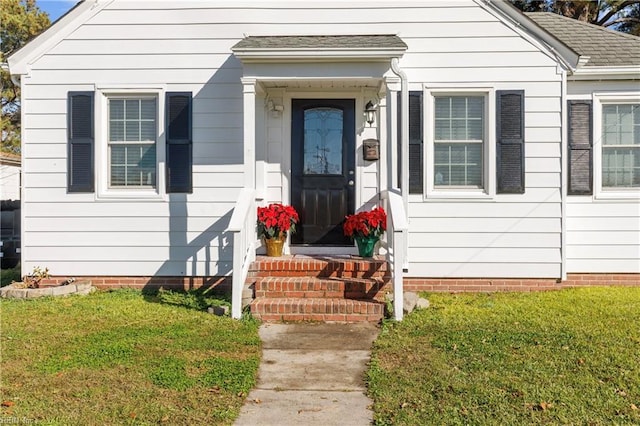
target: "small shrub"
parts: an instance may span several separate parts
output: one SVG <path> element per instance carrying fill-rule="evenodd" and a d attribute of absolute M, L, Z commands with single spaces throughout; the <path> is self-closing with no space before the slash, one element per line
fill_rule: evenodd
<path fill-rule="evenodd" d="M 27 288 L 39 288 L 42 280 L 50 277 L 48 268 L 41 269 L 40 267 L 34 267 L 33 271 L 29 275 L 25 275 L 22 280 Z"/>
<path fill-rule="evenodd" d="M 20 280 L 20 267 L 19 265 L 15 267 L 10 269 L 3 269 L 0 273 L 0 288 L 11 284 L 12 283 Z"/>

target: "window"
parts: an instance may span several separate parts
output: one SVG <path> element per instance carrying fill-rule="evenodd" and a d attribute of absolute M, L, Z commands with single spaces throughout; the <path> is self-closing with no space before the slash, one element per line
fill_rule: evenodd
<path fill-rule="evenodd" d="M 444 188 L 484 188 L 483 146 L 485 137 L 484 120 L 485 100 L 484 96 L 435 96 L 434 101 L 434 185 L 435 189 Z"/>
<path fill-rule="evenodd" d="M 603 189 L 634 188 L 640 187 L 640 104 L 602 104 L 602 130 L 601 134 L 602 140 L 602 172 L 601 181 Z"/>
<path fill-rule="evenodd" d="M 108 102 L 108 157 L 109 161 L 108 184 L 110 188 L 156 188 L 157 178 L 156 144 L 157 140 L 157 101 L 155 97 L 109 97 Z"/>

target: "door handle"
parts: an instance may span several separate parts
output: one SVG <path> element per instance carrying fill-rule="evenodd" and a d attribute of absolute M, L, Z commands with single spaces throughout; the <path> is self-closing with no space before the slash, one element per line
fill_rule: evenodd
<path fill-rule="evenodd" d="M 349 186 L 354 186 L 354 182 L 353 180 L 349 180 L 348 183 Z"/>

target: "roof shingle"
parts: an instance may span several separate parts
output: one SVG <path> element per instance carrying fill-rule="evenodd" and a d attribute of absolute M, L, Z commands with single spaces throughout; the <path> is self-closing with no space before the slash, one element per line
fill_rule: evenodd
<path fill-rule="evenodd" d="M 599 66 L 608 67 L 640 65 L 640 37 L 635 36 L 615 31 L 550 12 L 530 12 L 525 15 L 581 56 L 590 56 L 589 60 L 584 66 L 589 67 Z"/>
<path fill-rule="evenodd" d="M 406 49 L 407 45 L 403 42 L 401 38 L 395 35 L 322 35 L 320 36 L 250 36 L 245 38 L 236 44 L 232 49 L 330 49 Z"/>

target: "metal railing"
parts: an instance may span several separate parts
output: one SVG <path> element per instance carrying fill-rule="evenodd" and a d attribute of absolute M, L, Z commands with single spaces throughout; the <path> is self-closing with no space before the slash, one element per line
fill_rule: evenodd
<path fill-rule="evenodd" d="M 242 295 L 249 268 L 251 264 L 255 259 L 256 253 L 256 244 L 257 240 L 255 226 L 256 226 L 257 214 L 254 189 L 244 188 L 241 191 L 233 211 L 230 221 L 228 229 L 233 235 L 233 255 L 232 288 L 232 302 L 231 317 L 237 319 L 241 318 L 242 312 Z"/>
<path fill-rule="evenodd" d="M 408 266 L 407 252 L 408 244 L 408 222 L 401 193 L 391 190 L 381 192 L 381 198 L 383 201 L 384 207 L 387 212 L 387 234 L 385 247 L 387 251 L 387 260 L 391 269 L 391 273 L 394 293 L 393 303 L 394 319 L 400 321 L 403 317 L 403 275 Z"/>

